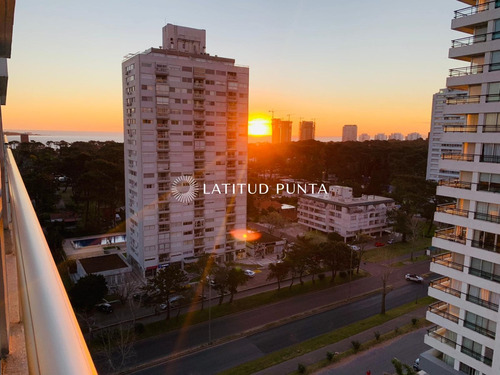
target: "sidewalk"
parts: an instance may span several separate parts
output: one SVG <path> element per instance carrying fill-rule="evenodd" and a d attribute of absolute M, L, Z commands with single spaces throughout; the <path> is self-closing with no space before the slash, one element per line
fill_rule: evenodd
<path fill-rule="evenodd" d="M 418 309 L 391 320 L 381 325 L 367 330 L 338 342 L 287 361 L 281 363 L 256 373 L 254 375 L 265 375 L 288 374 L 297 370 L 298 362 L 306 366 L 307 366 L 325 359 L 328 351 L 333 353 L 337 352 L 341 353 L 352 348 L 351 340 L 352 341 L 356 340 L 363 344 L 365 342 L 373 339 L 375 330 L 383 334 L 393 331 L 397 327 L 401 327 L 406 324 L 411 323 L 411 319 L 415 317 L 419 318 L 424 316 L 427 309 L 427 307 L 422 307 Z"/>

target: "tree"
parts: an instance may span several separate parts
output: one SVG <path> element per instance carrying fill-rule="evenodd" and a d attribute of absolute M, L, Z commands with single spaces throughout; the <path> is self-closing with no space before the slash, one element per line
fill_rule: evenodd
<path fill-rule="evenodd" d="M 407 364 L 400 362 L 397 358 L 393 358 L 391 362 L 392 362 L 393 365 L 397 375 L 417 375 L 417 373 L 412 367 Z"/>
<path fill-rule="evenodd" d="M 223 301 L 224 295 L 228 290 L 229 286 L 229 275 L 230 267 L 225 264 L 223 265 L 218 265 L 215 267 L 213 275 L 214 279 L 214 284 L 213 288 L 218 291 L 219 295 L 219 305 L 221 305 Z"/>
<path fill-rule="evenodd" d="M 70 299 L 74 307 L 79 310 L 89 311 L 97 304 L 101 302 L 108 292 L 107 283 L 103 275 L 91 274 L 79 279 L 69 292 Z"/>
<path fill-rule="evenodd" d="M 268 224 L 269 231 L 272 235 L 274 231 L 274 230 L 278 228 L 279 229 L 284 228 L 286 224 L 286 220 L 282 215 L 277 212 L 270 212 L 269 214 L 262 217 L 261 216 L 261 221 L 264 223 Z"/>
<path fill-rule="evenodd" d="M 141 289 L 141 283 L 133 274 L 129 273 L 124 276 L 124 282 L 116 286 L 116 293 L 117 293 L 121 303 L 124 304 L 131 299 L 131 297 Z"/>
<path fill-rule="evenodd" d="M 388 284 L 389 278 L 392 271 L 389 267 L 381 274 L 382 288 L 382 293 L 381 314 L 385 314 L 386 310 L 386 297 L 387 295 L 390 291 L 387 284 Z"/>
<path fill-rule="evenodd" d="M 154 304 L 165 303 L 167 307 L 167 315 L 166 319 L 169 320 L 171 307 L 170 299 L 184 288 L 184 283 L 188 280 L 183 270 L 182 271 L 178 265 L 171 265 L 170 266 L 160 269 L 152 279 L 148 280 L 148 284 L 143 289 L 148 293 L 150 302 Z"/>
<path fill-rule="evenodd" d="M 358 255 L 357 272 L 359 274 L 360 265 L 362 261 L 368 242 L 370 242 L 371 238 L 370 236 L 364 233 L 360 232 L 356 236 L 354 243 L 360 248 L 357 252 Z"/>
<path fill-rule="evenodd" d="M 229 303 L 232 303 L 234 296 L 237 292 L 238 287 L 243 285 L 248 281 L 248 277 L 241 269 L 232 267 L 228 272 L 228 287 L 230 294 L 230 298 Z"/>
<path fill-rule="evenodd" d="M 351 253 L 352 249 L 348 245 L 343 242 L 335 241 L 327 241 L 321 245 L 321 258 L 326 266 L 330 269 L 331 273 L 331 283 L 334 283 L 337 271 L 348 269 L 350 267 Z"/>
<path fill-rule="evenodd" d="M 271 280 L 276 279 L 278 284 L 278 290 L 280 290 L 281 286 L 281 282 L 286 278 L 289 272 L 289 264 L 286 262 L 281 262 L 277 263 L 270 263 L 268 267 L 269 271 L 270 271 L 267 277 L 267 280 Z"/>
<path fill-rule="evenodd" d="M 409 259 L 413 262 L 415 248 L 417 240 L 421 237 L 422 232 L 423 228 L 423 224 L 421 219 L 417 217 L 413 216 L 410 220 L 409 225 L 409 230 L 411 245 L 411 259 Z"/>
<path fill-rule="evenodd" d="M 295 242 L 291 251 L 287 253 L 287 258 L 290 262 L 290 267 L 291 265 L 293 275 L 298 274 L 301 285 L 304 283 L 302 278 L 306 271 L 308 267 L 308 263 L 307 259 L 312 251 L 312 240 L 303 236 L 297 236 L 296 242 Z M 292 281 L 293 283 L 293 276 Z"/>
<path fill-rule="evenodd" d="M 117 328 L 108 328 L 100 331 L 99 335 L 101 339 L 101 353 L 105 358 L 106 363 L 110 370 L 114 371 L 118 371 L 124 368 L 131 363 L 132 363 L 136 355 L 133 345 L 135 337 L 134 327 L 132 326 L 125 327 L 120 324 Z"/>
<path fill-rule="evenodd" d="M 212 270 L 214 262 L 214 257 L 204 252 L 198 259 L 194 266 L 197 272 L 200 276 L 200 280 L 198 286 L 198 288 L 197 293 L 201 294 L 201 310 L 205 309 L 204 308 L 204 303 L 205 289 L 212 274 Z"/>

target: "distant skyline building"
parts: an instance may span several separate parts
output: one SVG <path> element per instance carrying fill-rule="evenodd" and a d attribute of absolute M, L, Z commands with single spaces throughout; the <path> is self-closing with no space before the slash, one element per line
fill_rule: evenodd
<path fill-rule="evenodd" d="M 272 118 L 272 143 L 282 143 L 291 142 L 292 136 L 292 121 L 288 121 L 277 118 Z"/>
<path fill-rule="evenodd" d="M 431 125 L 428 142 L 428 155 L 426 173 L 426 179 L 435 181 L 455 179 L 459 177 L 459 170 L 447 170 L 439 168 L 439 164 L 442 154 L 460 153 L 463 145 L 459 142 L 443 142 L 443 136 L 445 132 L 454 133 L 463 129 L 466 123 L 466 116 L 444 114 L 444 110 L 446 106 L 446 100 L 449 98 L 455 98 L 461 96 L 466 97 L 468 92 L 457 90 L 452 90 L 445 88 L 434 94 L 432 100 Z"/>
<path fill-rule="evenodd" d="M 376 135 L 375 133 L 374 140 L 379 140 L 379 141 L 383 140 L 387 140 L 387 135 L 383 133 L 377 133 Z"/>
<path fill-rule="evenodd" d="M 404 140 L 404 136 L 400 133 L 391 133 L 388 138 L 390 140 L 397 140 L 402 141 Z"/>
<path fill-rule="evenodd" d="M 417 140 L 419 139 L 423 139 L 422 135 L 420 133 L 414 132 L 413 133 L 409 133 L 406 137 L 406 140 L 411 141 Z"/>
<path fill-rule="evenodd" d="M 500 375 L 500 151 L 500 13 L 499 2 L 460 0 L 451 22 L 451 30 L 463 33 L 452 41 L 448 54 L 458 65 L 452 69 L 446 83 L 449 90 L 463 90 L 467 93 L 448 97 L 443 108 L 443 116 L 465 116 L 467 123 L 445 124 L 441 140 L 443 144 L 462 144 L 461 150 L 442 154 L 439 166 L 442 170 L 459 172 L 457 179 L 441 182 L 436 191 L 436 195 L 445 198 L 444 203 L 437 206 L 434 218 L 437 229 L 432 240 L 432 248 L 437 251 L 430 264 L 430 274 L 438 274 L 429 282 L 428 295 L 437 300 L 427 307 L 426 318 L 431 324 L 424 337 L 424 342 L 432 348 L 420 355 L 420 366 L 426 373 L 444 375 L 466 374 L 475 375 Z"/>
<path fill-rule="evenodd" d="M 343 126 L 342 137 L 342 142 L 351 141 L 357 141 L 357 125 L 345 125 Z"/>
<path fill-rule="evenodd" d="M 303 141 L 306 140 L 314 140 L 315 138 L 315 122 L 313 121 L 301 121 L 299 127 L 299 140 Z"/>
<path fill-rule="evenodd" d="M 363 133 L 358 137 L 358 141 L 362 142 L 367 141 L 369 141 L 371 139 L 370 135 L 366 134 L 367 133 Z"/>
<path fill-rule="evenodd" d="M 199 256 L 206 253 L 216 254 L 218 261 L 232 261 L 245 251 L 245 242 L 235 239 L 231 234 L 234 229 L 246 229 L 246 194 L 203 194 L 203 183 L 209 192 L 216 183 L 246 183 L 247 161 L 248 98 L 249 68 L 235 65 L 235 59 L 212 56 L 206 52 L 206 31 L 168 24 L 162 29 L 163 46 L 127 56 L 122 64 L 126 193 L 127 260 L 142 276 L 153 276 L 157 269 L 176 263 L 182 264 L 186 259 L 193 261 Z"/>

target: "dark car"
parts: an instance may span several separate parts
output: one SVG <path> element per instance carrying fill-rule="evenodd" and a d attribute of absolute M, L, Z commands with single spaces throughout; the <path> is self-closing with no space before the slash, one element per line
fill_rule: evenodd
<path fill-rule="evenodd" d="M 97 310 L 106 314 L 112 313 L 113 311 L 113 307 L 108 303 L 102 303 L 96 306 Z"/>

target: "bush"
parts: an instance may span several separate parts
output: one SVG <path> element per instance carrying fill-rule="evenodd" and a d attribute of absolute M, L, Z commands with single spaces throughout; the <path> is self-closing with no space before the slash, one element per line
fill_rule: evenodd
<path fill-rule="evenodd" d="M 381 335 L 379 331 L 375 331 L 374 334 L 376 340 L 378 341 L 380 339 L 380 335 Z"/>
<path fill-rule="evenodd" d="M 394 329 L 395 334 L 398 334 L 399 332 L 399 327 L 396 326 Z"/>
<path fill-rule="evenodd" d="M 332 361 L 334 357 L 334 353 L 328 351 L 327 353 L 326 351 L 326 357 L 328 361 Z"/>
<path fill-rule="evenodd" d="M 351 342 L 354 352 L 358 352 L 361 346 L 361 343 L 359 341 L 355 340 L 353 341 L 351 341 Z"/>
<path fill-rule="evenodd" d="M 139 322 L 134 324 L 134 331 L 136 335 L 140 335 L 144 333 L 145 331 L 145 327 L 143 323 L 142 323 Z"/>
<path fill-rule="evenodd" d="M 413 326 L 415 326 L 417 324 L 418 320 L 417 318 L 412 318 L 411 321 Z"/>
<path fill-rule="evenodd" d="M 322 281 L 325 279 L 325 275 L 324 273 L 320 273 L 319 275 L 318 273 L 318 278 L 321 282 Z"/>
<path fill-rule="evenodd" d="M 298 372 L 301 373 L 305 373 L 306 369 L 305 365 L 304 365 L 300 363 L 298 365 Z"/>
<path fill-rule="evenodd" d="M 347 272 L 345 271 L 340 271 L 339 274 L 340 278 L 341 278 L 345 279 L 347 276 Z"/>

